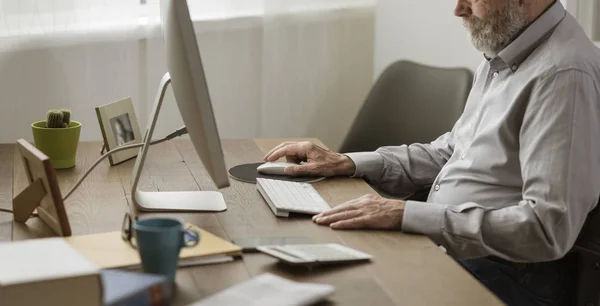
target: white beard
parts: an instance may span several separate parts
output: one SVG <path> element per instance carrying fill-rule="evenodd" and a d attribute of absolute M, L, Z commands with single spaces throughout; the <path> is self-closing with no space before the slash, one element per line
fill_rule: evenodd
<path fill-rule="evenodd" d="M 523 6 L 519 5 L 516 0 L 507 0 L 505 8 L 502 12 L 484 19 L 480 19 L 475 17 L 463 18 L 463 25 L 468 31 L 472 42 L 476 49 L 484 53 L 489 57 L 494 57 L 512 41 L 522 30 L 527 25 L 526 18 Z"/>

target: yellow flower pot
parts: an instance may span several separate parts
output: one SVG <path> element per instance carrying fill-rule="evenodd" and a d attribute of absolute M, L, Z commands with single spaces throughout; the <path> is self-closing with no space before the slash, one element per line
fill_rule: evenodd
<path fill-rule="evenodd" d="M 46 128 L 46 121 L 39 121 L 32 124 L 32 129 L 35 146 L 41 151 L 49 157 L 55 169 L 63 169 L 75 167 L 76 163 L 76 156 L 81 128 L 81 123 L 72 120 L 67 128 Z"/>

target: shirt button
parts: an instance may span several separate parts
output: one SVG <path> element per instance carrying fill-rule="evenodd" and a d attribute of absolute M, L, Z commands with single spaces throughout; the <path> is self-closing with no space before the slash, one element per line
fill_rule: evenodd
<path fill-rule="evenodd" d="M 435 191 L 439 191 L 440 187 L 439 183 L 438 185 L 435 185 L 434 188 Z"/>
<path fill-rule="evenodd" d="M 515 64 L 512 65 L 512 70 L 515 71 L 517 70 L 518 66 Z"/>
<path fill-rule="evenodd" d="M 493 76 L 494 78 L 498 77 L 499 73 L 498 71 L 497 71 L 493 73 Z"/>
<path fill-rule="evenodd" d="M 464 159 L 466 155 L 467 154 L 462 154 L 461 157 L 461 159 Z"/>

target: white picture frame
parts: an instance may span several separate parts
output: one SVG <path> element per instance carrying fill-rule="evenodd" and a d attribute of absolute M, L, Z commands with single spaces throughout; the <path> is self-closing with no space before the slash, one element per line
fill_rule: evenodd
<path fill-rule="evenodd" d="M 121 146 L 141 143 L 142 141 L 139 125 L 132 101 L 130 97 L 107 104 L 95 108 L 103 138 L 106 151 L 112 150 Z M 114 153 L 109 156 L 111 167 L 136 157 L 140 148 L 134 148 Z"/>

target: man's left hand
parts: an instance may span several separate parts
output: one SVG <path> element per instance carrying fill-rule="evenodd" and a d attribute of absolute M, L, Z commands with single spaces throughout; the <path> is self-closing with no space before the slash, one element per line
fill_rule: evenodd
<path fill-rule="evenodd" d="M 339 205 L 332 209 L 314 216 L 313 221 L 321 225 L 328 225 L 334 229 L 357 229 L 361 228 L 382 229 L 395 229 L 400 230 L 402 226 L 402 221 L 405 205 L 405 201 L 387 199 L 377 195 L 369 194 Z"/>

